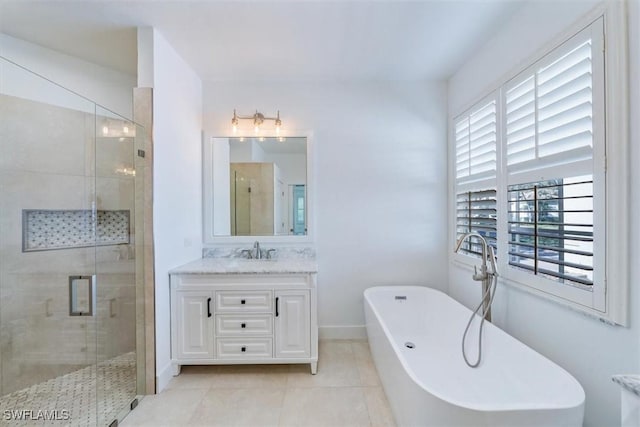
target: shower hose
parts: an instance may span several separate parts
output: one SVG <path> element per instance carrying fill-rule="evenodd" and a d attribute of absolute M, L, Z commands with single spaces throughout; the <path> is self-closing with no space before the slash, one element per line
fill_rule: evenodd
<path fill-rule="evenodd" d="M 478 336 L 478 359 L 473 363 L 470 362 L 466 354 L 465 341 L 471 325 L 474 319 L 483 306 L 486 300 L 488 300 L 487 311 L 490 311 L 497 285 L 498 275 L 496 268 L 495 258 L 495 254 L 491 245 L 489 248 L 489 256 L 491 257 L 492 271 L 491 275 L 492 277 L 492 283 L 488 286 L 481 299 L 480 303 L 471 315 L 465 329 L 462 339 L 462 354 L 465 362 L 469 367 L 474 368 L 478 367 L 482 358 L 482 333 L 484 324 L 486 319 L 484 314 L 480 321 Z"/>

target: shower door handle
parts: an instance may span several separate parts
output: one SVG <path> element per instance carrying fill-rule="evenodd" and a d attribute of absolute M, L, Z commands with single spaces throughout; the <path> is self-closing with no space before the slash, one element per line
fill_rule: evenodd
<path fill-rule="evenodd" d="M 84 276 L 69 276 L 69 316 L 94 316 L 96 309 L 96 275 L 86 275 Z"/>

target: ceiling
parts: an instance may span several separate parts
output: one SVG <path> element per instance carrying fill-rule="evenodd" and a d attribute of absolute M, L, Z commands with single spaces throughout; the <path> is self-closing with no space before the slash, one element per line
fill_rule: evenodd
<path fill-rule="evenodd" d="M 135 75 L 137 61 L 136 26 L 154 26 L 204 80 L 227 81 L 400 80 L 417 80 L 446 78 L 456 71 L 474 51 L 489 39 L 497 27 L 522 5 L 521 1 L 492 0 L 366 1 L 310 1 L 300 0 L 278 1 L 156 1 L 152 0 L 74 1 L 40 1 L 0 0 L 0 32 L 124 72 Z"/>

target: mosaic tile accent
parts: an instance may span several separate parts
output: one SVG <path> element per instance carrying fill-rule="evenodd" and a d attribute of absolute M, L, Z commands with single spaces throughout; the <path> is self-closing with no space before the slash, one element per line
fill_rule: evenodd
<path fill-rule="evenodd" d="M 110 423 L 124 409 L 128 407 L 136 392 L 136 369 L 135 352 L 130 352 L 100 363 L 29 387 L 0 397 L 0 425 L 23 426 L 43 425 L 58 426 L 96 426 L 96 413 L 102 422 Z M 33 419 L 13 420 L 6 420 L 7 411 L 27 411 Z M 43 416 L 47 415 L 54 418 L 46 421 L 36 418 L 39 414 Z"/>
<path fill-rule="evenodd" d="M 23 252 L 85 247 L 124 244 L 128 244 L 130 240 L 130 210 L 33 210 L 27 209 L 22 211 Z"/>

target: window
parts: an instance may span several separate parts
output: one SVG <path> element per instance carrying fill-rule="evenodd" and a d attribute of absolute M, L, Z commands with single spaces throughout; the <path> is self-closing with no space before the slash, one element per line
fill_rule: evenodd
<path fill-rule="evenodd" d="M 581 32 L 505 85 L 506 157 L 510 182 L 538 176 L 543 171 L 551 175 L 592 171 L 594 143 L 603 147 L 603 133 L 596 134 L 594 127 L 603 124 L 603 102 L 601 88 L 604 82 L 604 74 L 602 52 L 602 32 L 597 44 L 591 27 Z M 598 102 L 600 115 L 594 118 L 594 102 Z M 602 27 L 602 20 L 592 25 Z"/>
<path fill-rule="evenodd" d="M 624 33 L 618 30 L 624 20 L 624 12 L 615 5 L 607 5 L 583 28 L 503 83 L 495 93 L 453 120 L 455 186 L 453 204 L 456 214 L 454 231 L 456 240 L 463 233 L 474 231 L 484 235 L 496 249 L 501 277 L 505 282 L 594 314 L 606 320 L 621 324 L 626 322 L 626 299 L 628 284 L 628 173 L 627 98 Z M 464 254 L 454 257 L 458 261 L 474 264 L 466 255 L 477 255 L 480 247 L 470 243 L 463 246 Z M 604 39 L 605 21 L 609 30 L 607 51 Z"/>
<path fill-rule="evenodd" d="M 458 239 L 465 233 L 474 232 L 482 235 L 491 246 L 497 249 L 497 235 L 496 216 L 497 212 L 496 203 L 496 189 L 488 189 L 490 190 L 470 191 L 456 194 L 456 223 L 457 227 L 456 232 Z M 479 242 L 466 239 L 460 249 L 462 253 L 470 254 L 480 256 L 482 248 Z"/>
<path fill-rule="evenodd" d="M 538 275 L 557 282 L 580 287 L 589 290 L 593 283 L 593 182 L 591 176 L 564 179 L 558 179 L 541 182 L 508 186 L 508 265 Z"/>
<path fill-rule="evenodd" d="M 456 234 L 457 238 L 467 232 L 476 232 L 484 236 L 491 245 L 497 247 L 496 201 L 497 127 L 496 97 L 492 97 L 455 120 L 456 160 Z M 467 240 L 461 248 L 461 252 L 470 255 L 479 255 L 481 252 L 480 243 Z"/>
<path fill-rule="evenodd" d="M 504 243 L 503 276 L 544 292 L 599 310 L 604 310 L 605 251 L 594 248 L 594 241 L 604 241 L 605 193 L 604 152 L 605 148 L 603 22 L 601 18 L 568 40 L 508 82 L 503 86 L 505 172 L 506 200 L 500 205 L 508 225 L 498 241 Z"/>

